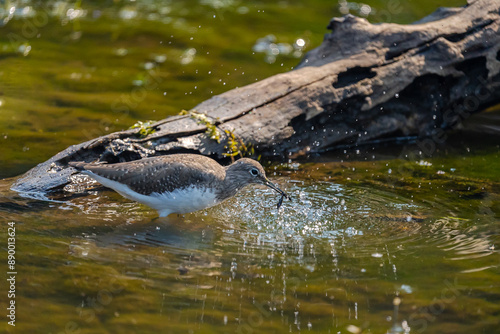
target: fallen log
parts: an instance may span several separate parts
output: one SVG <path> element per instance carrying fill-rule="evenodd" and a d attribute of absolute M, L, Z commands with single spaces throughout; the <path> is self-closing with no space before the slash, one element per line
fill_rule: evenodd
<path fill-rule="evenodd" d="M 114 133 L 70 147 L 29 171 L 14 184 L 12 189 L 22 192 L 43 192 L 59 189 L 70 182 L 70 176 L 76 171 L 67 165 L 69 161 L 89 161 L 121 162 L 157 155 L 185 152 L 208 155 L 219 160 L 238 154 L 282 159 L 320 152 L 337 147 L 362 145 L 383 139 L 435 136 L 444 130 L 456 127 L 463 119 L 500 101 L 500 2 L 488 0 L 472 0 L 463 8 L 441 9 L 413 25 L 384 24 L 370 24 L 367 20 L 350 15 L 332 19 L 328 27 L 331 31 L 320 46 L 307 54 L 296 69 L 213 97 L 181 115 L 170 117 L 142 129 L 138 128 Z"/>

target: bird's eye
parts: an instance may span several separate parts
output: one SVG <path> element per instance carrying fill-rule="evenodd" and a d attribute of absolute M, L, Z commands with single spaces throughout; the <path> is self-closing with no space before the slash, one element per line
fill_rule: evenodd
<path fill-rule="evenodd" d="M 253 176 L 257 176 L 259 173 L 260 172 L 256 169 L 254 168 L 250 170 L 250 172 Z"/>

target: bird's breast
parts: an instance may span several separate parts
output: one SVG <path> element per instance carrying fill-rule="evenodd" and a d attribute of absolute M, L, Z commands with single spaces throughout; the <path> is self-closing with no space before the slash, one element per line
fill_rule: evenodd
<path fill-rule="evenodd" d="M 173 213 L 186 213 L 201 210 L 215 205 L 220 202 L 213 190 L 206 188 L 193 186 L 182 189 L 177 189 L 171 192 L 153 193 L 149 196 L 151 199 L 151 203 L 145 203 L 157 209 L 157 210 L 168 209 Z"/>

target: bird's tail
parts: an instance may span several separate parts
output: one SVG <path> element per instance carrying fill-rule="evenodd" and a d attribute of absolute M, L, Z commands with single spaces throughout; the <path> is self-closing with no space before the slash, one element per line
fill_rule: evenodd
<path fill-rule="evenodd" d="M 80 171 L 85 170 L 85 166 L 86 166 L 89 164 L 85 162 L 68 162 L 68 165 L 75 168 L 76 169 Z"/>

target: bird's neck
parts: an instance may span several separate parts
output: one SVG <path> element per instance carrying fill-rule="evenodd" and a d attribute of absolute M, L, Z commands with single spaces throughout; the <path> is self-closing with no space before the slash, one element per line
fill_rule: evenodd
<path fill-rule="evenodd" d="M 247 184 L 243 183 L 230 168 L 226 168 L 226 173 L 225 178 L 221 184 L 218 190 L 217 198 L 221 200 L 221 201 L 233 196 L 241 189 Z"/>

